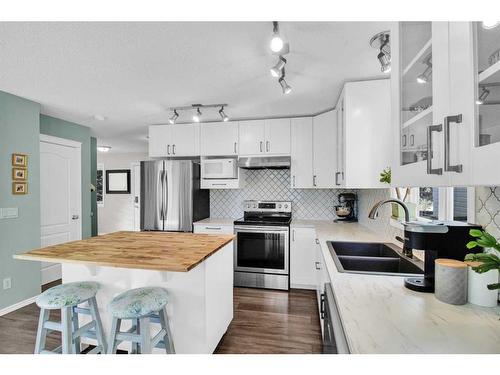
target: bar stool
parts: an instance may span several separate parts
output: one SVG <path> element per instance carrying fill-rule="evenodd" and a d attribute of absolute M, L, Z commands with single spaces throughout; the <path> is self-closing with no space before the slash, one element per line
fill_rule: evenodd
<path fill-rule="evenodd" d="M 117 347 L 122 341 L 128 341 L 132 342 L 132 353 L 151 353 L 154 347 L 163 348 L 170 354 L 174 354 L 175 350 L 166 310 L 166 306 L 168 302 L 168 293 L 164 288 L 156 287 L 144 287 L 127 291 L 118 295 L 110 302 L 109 309 L 113 317 L 108 349 L 108 354 L 112 354 L 116 353 Z M 129 330 L 122 332 L 120 330 L 122 319 L 128 319 L 132 320 L 132 326 Z M 151 339 L 151 323 L 160 323 L 160 331 Z"/>
<path fill-rule="evenodd" d="M 40 312 L 35 349 L 35 354 L 46 353 L 80 354 L 81 350 L 80 343 L 80 338 L 85 337 L 97 340 L 97 346 L 87 353 L 106 353 L 106 345 L 102 325 L 95 297 L 99 286 L 96 282 L 73 282 L 59 285 L 49 289 L 37 297 L 36 303 L 40 308 Z M 57 331 L 61 332 L 62 340 L 62 345 L 52 351 L 45 350 L 46 336 L 49 331 Z M 49 321 L 50 310 L 61 309 L 61 322 Z M 80 328 L 78 314 L 83 314 L 91 316 L 91 321 Z M 77 306 L 85 303 L 89 304 L 86 308 Z"/>

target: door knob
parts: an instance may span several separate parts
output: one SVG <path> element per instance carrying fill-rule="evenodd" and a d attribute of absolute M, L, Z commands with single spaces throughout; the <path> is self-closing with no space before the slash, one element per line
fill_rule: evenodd
<path fill-rule="evenodd" d="M 72 215 L 72 220 L 78 220 L 79 219 L 79 215 Z"/>

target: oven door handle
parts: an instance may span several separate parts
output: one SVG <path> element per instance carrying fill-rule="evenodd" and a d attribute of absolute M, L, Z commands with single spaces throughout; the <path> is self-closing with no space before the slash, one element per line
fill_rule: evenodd
<path fill-rule="evenodd" d="M 270 226 L 262 227 L 253 227 L 248 226 L 244 227 L 235 226 L 234 231 L 236 233 L 241 232 L 262 233 L 274 233 L 278 234 L 283 233 L 288 233 L 290 228 L 286 227 L 271 227 L 273 228 L 272 230 Z"/>

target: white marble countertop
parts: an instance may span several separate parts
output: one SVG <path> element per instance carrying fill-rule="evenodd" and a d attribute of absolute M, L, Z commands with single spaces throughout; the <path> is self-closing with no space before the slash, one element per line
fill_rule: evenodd
<path fill-rule="evenodd" d="M 193 223 L 194 225 L 199 224 L 221 225 L 233 225 L 233 224 L 235 220 L 234 218 L 207 218 Z"/>
<path fill-rule="evenodd" d="M 437 300 L 433 294 L 413 292 L 403 286 L 404 277 L 339 273 L 327 246 L 327 241 L 332 240 L 369 242 L 386 240 L 382 236 L 357 223 L 333 223 L 332 221 L 294 220 L 291 226 L 302 227 L 314 227 L 318 238 L 332 284 L 351 353 L 500 353 L 500 308 L 485 308 L 469 304 L 458 306 L 443 303 Z"/>

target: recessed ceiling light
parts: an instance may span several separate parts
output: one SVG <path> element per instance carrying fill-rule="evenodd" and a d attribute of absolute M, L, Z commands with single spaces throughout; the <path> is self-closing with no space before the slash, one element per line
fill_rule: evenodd
<path fill-rule="evenodd" d="M 105 116 L 97 114 L 95 114 L 94 116 L 93 114 L 93 119 L 99 121 L 105 121 L 107 118 Z"/>
<path fill-rule="evenodd" d="M 193 116 L 192 118 L 194 122 L 198 122 L 197 123 L 201 121 L 201 118 L 202 114 L 199 107 L 198 107 L 196 112 Z"/>
<path fill-rule="evenodd" d="M 109 152 L 111 148 L 110 146 L 97 146 L 97 150 L 100 152 Z"/>
<path fill-rule="evenodd" d="M 485 29 L 492 29 L 500 25 L 500 21 L 482 21 L 482 27 Z"/>

